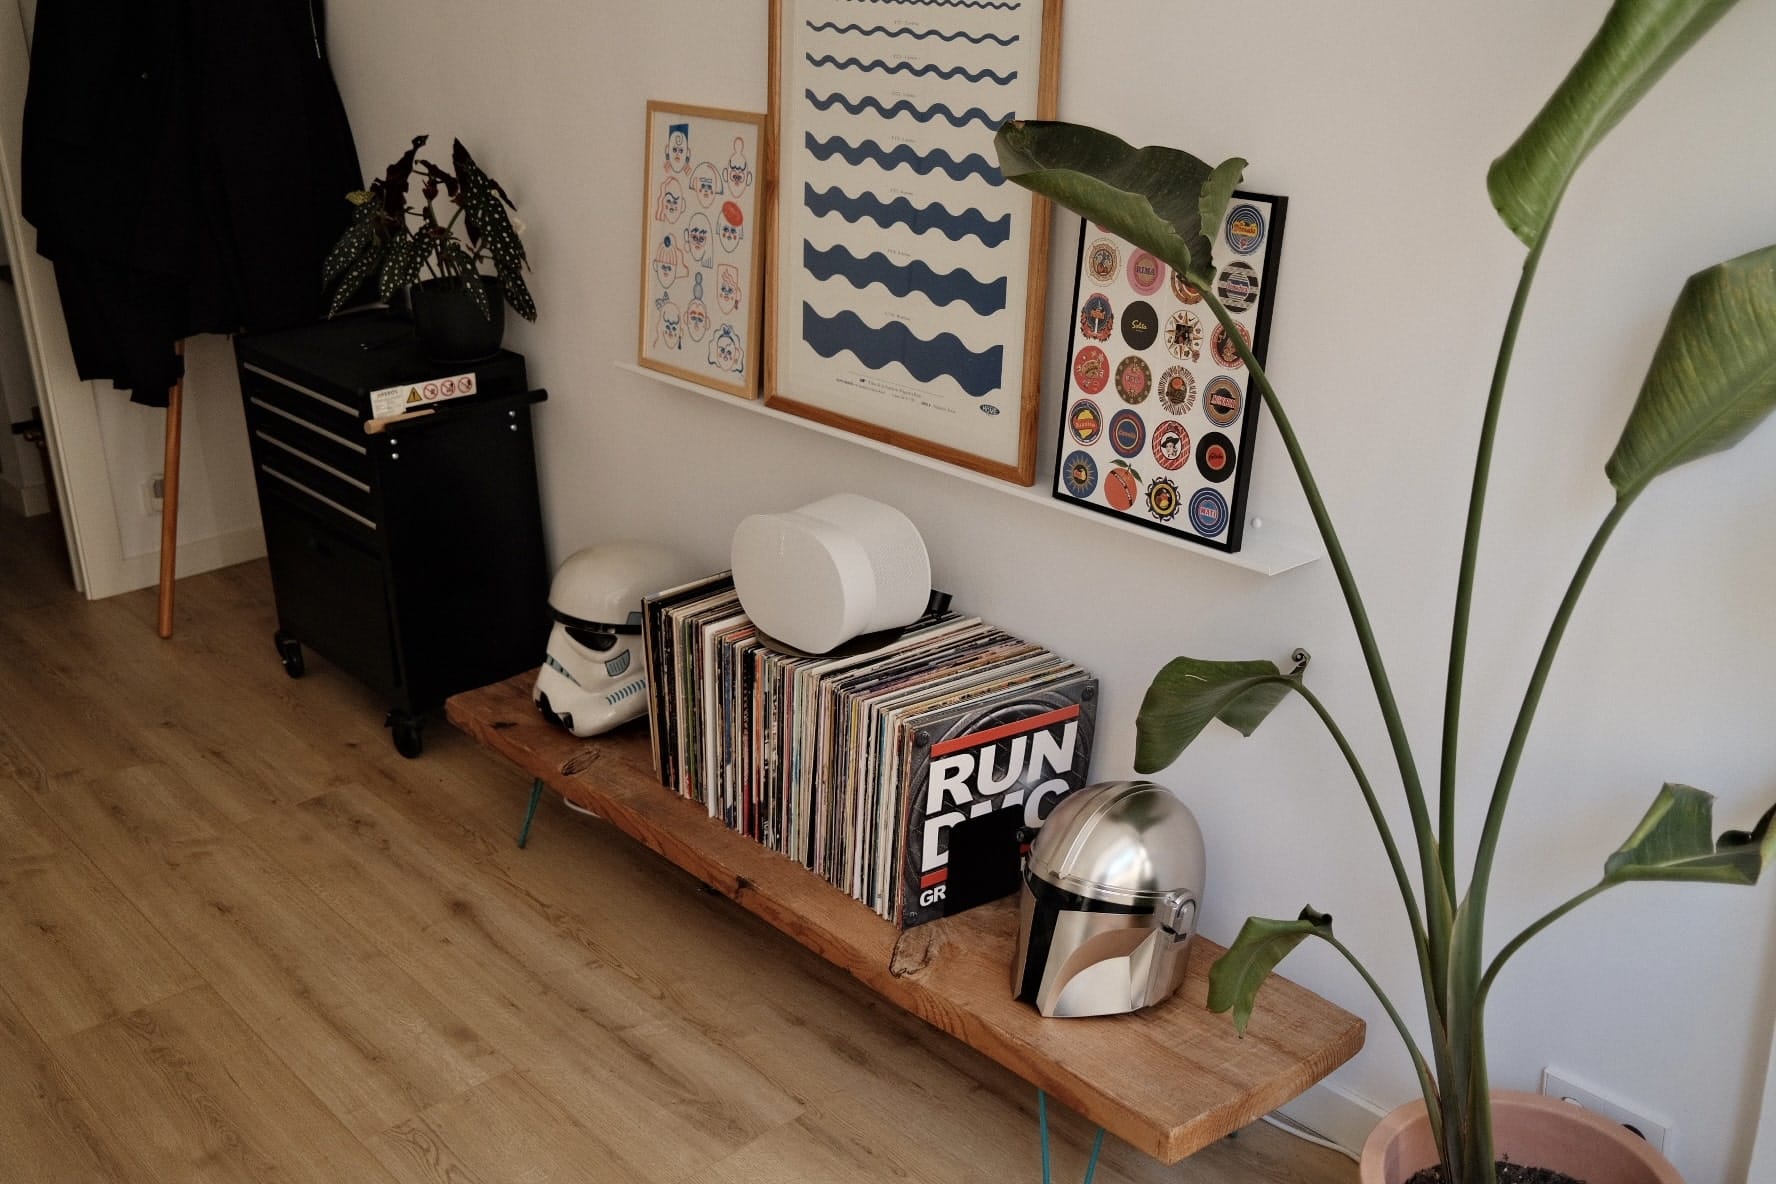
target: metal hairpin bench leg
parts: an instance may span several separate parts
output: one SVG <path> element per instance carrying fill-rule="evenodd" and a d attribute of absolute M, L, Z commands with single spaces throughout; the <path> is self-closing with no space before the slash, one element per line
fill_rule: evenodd
<path fill-rule="evenodd" d="M 524 819 L 516 845 L 521 849 L 526 846 L 529 834 L 545 784 L 541 778 L 534 778 L 532 789 Z"/>
<path fill-rule="evenodd" d="M 1047 1104 L 1045 1091 L 1038 1089 L 1038 1107 L 1041 1142 L 1043 1184 L 1052 1184 L 1050 1150 L 1050 1140 L 1047 1113 Z M 1099 1126 L 1093 1145 L 1084 1178 L 1084 1184 L 1092 1184 L 1105 1136 L 1105 1129 Z"/>

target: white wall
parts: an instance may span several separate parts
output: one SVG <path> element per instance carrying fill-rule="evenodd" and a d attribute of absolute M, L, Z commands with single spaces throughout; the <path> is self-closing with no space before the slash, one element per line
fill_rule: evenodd
<path fill-rule="evenodd" d="M 1268 580 L 1162 544 L 1129 537 L 613 370 L 635 349 L 643 105 L 648 97 L 762 110 L 765 103 L 766 3 L 699 0 L 592 6 L 558 0 L 391 0 L 332 6 L 332 51 L 367 169 L 382 166 L 417 132 L 461 136 L 522 207 L 542 322 L 510 332 L 552 399 L 538 411 L 549 535 L 556 554 L 623 534 L 671 539 L 716 569 L 739 518 L 847 488 L 899 504 L 925 529 L 938 582 L 968 607 L 1086 662 L 1104 678 L 1096 776 L 1129 773 L 1136 706 L 1163 656 L 1281 657 L 1299 643 L 1314 652 L 1311 680 L 1340 716 L 1381 784 L 1395 781 L 1355 646 L 1325 563 Z M 1431 773 L 1465 485 L 1492 356 L 1522 251 L 1489 210 L 1482 177 L 1578 53 L 1607 5 L 1251 4 L 1126 0 L 1074 4 L 1064 39 L 1060 114 L 1208 157 L 1248 156 L 1250 186 L 1292 196 L 1271 359 L 1276 377 L 1341 523 L 1427 773 Z M 1592 159 L 1547 250 L 1506 407 L 1470 666 L 1463 852 L 1539 638 L 1578 554 L 1612 499 L 1601 469 L 1683 277 L 1775 238 L 1776 136 L 1766 80 L 1776 9 L 1747 4 L 1701 45 Z M 1724 824 L 1748 824 L 1776 793 L 1776 629 L 1767 606 L 1776 575 L 1776 428 L 1765 428 L 1732 455 L 1695 464 L 1658 484 L 1627 521 L 1574 624 L 1524 769 L 1494 903 L 1495 941 L 1590 881 L 1665 778 L 1719 792 Z M 1774 902 L 1762 890 L 1628 887 L 1570 919 L 1522 956 L 1497 989 L 1490 1022 L 1496 1084 L 1529 1089 L 1550 1061 L 1672 1121 L 1677 1164 L 1697 1183 L 1744 1178 L 1768 1050 Z M 1418 1013 L 1413 968 L 1380 852 L 1337 754 L 1303 708 L 1290 705 L 1249 742 L 1221 729 L 1166 775 L 1202 818 L 1213 860 L 1205 932 L 1226 942 L 1248 912 L 1291 916 L 1306 901 L 1328 911 L 1409 1013 Z M 1370 1049 L 1335 1077 L 1341 1089 L 1388 1106 L 1408 1098 L 1414 1084 L 1384 1018 L 1333 954 L 1309 947 L 1285 969 L 1370 1020 Z M 1264 440 L 1253 506 L 1268 517 L 1305 520 L 1280 447 Z M 1059 373 L 1071 276 L 1069 220 L 1053 267 L 1048 374 Z"/>

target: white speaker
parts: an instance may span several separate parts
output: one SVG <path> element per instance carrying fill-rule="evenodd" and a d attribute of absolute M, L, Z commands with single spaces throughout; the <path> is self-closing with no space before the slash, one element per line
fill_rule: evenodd
<path fill-rule="evenodd" d="M 731 567 L 742 608 L 764 635 L 809 653 L 826 653 L 854 637 L 910 624 L 925 612 L 932 591 L 929 558 L 918 529 L 903 513 L 885 504 L 854 494 L 837 494 L 790 512 L 749 516 L 738 526 L 732 542 Z"/>

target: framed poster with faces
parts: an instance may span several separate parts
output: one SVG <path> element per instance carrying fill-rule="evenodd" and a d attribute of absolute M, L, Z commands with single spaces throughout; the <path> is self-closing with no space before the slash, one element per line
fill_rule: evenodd
<path fill-rule="evenodd" d="M 1064 401 L 1057 445 L 1054 496 L 1228 553 L 1240 550 L 1259 402 L 1246 367 L 1198 290 L 1155 256 L 1082 220 Z M 1266 352 L 1287 198 L 1236 192 L 1213 237 L 1216 295 L 1262 365 Z"/>
<path fill-rule="evenodd" d="M 760 241 L 758 190 L 763 168 L 764 115 L 651 101 L 647 105 L 647 150 L 643 218 L 641 299 L 638 364 L 748 399 L 757 398 L 760 387 L 761 279 L 764 254 Z"/>

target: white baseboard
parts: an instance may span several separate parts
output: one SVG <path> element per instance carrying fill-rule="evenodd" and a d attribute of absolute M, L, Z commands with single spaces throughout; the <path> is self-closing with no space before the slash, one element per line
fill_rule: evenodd
<path fill-rule="evenodd" d="M 1278 1109 L 1280 1113 L 1354 1153 L 1359 1152 L 1371 1131 L 1384 1117 L 1386 1110 L 1372 1102 L 1329 1082 L 1322 1082 Z"/>
<path fill-rule="evenodd" d="M 0 508 L 22 517 L 33 517 L 49 514 L 51 506 L 47 486 L 41 482 L 22 486 L 15 486 L 8 480 L 0 479 Z"/>
<path fill-rule="evenodd" d="M 179 579 L 262 557 L 266 553 L 262 528 L 256 525 L 215 536 L 182 542 L 179 546 L 176 571 Z M 160 556 L 155 552 L 127 557 L 119 567 L 114 585 L 88 589 L 89 599 L 99 599 L 158 584 Z"/>

